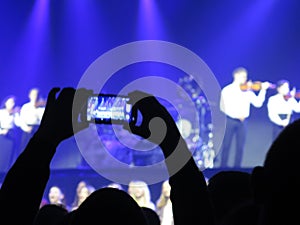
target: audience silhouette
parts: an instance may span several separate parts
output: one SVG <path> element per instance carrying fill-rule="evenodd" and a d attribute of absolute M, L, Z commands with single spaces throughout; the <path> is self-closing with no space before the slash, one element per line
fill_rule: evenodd
<path fill-rule="evenodd" d="M 212 176 L 208 181 L 208 188 L 213 205 L 214 209 L 215 217 L 218 225 L 228 213 L 235 208 L 252 201 L 253 197 L 250 182 L 251 177 L 250 173 L 239 171 L 221 171 Z"/>
<path fill-rule="evenodd" d="M 83 129 L 88 127 L 88 123 L 83 120 L 79 120 L 87 98 L 93 92 L 89 90 L 81 89 L 65 88 L 56 96 L 60 89 L 55 87 L 49 93 L 45 110 L 40 126 L 5 177 L 0 193 L 0 203 L 1 220 L 8 221 L 12 224 L 32 224 L 38 212 L 43 195 L 50 173 L 50 163 L 55 153 L 57 146 L 63 141 Z M 161 147 L 165 157 L 170 156 L 178 147 L 184 157 L 188 157 L 188 161 L 179 172 L 170 177 L 170 184 L 172 188 L 171 197 L 173 202 L 174 220 L 178 224 L 194 224 L 198 217 L 197 213 L 202 210 L 206 216 L 201 220 L 202 224 L 214 224 L 213 214 L 209 202 L 206 184 L 203 174 L 199 171 L 184 140 L 181 136 L 173 119 L 164 107 L 152 95 L 137 91 L 129 94 L 133 105 L 133 113 L 137 113 L 137 109 L 142 113 L 143 119 L 141 126 L 131 123 L 123 127 L 134 134 L 147 138 L 151 135 L 149 140 Z M 140 224 L 148 224 L 141 208 L 130 195 L 123 191 L 115 188 L 103 188 L 94 192 L 75 210 L 69 213 L 62 223 L 75 224 L 94 224 L 95 220 L 103 224 Z M 155 117 L 161 117 L 160 123 L 155 123 L 154 131 L 161 131 L 161 126 L 167 125 L 167 134 L 149 131 L 148 123 Z M 176 159 L 166 163 L 169 171 L 173 170 Z M 186 207 L 191 199 L 197 202 L 203 202 L 197 206 Z"/>
<path fill-rule="evenodd" d="M 298 164 L 300 140 L 298 136 L 300 132 L 300 120 L 294 122 L 286 127 L 273 143 L 266 156 L 263 166 L 258 166 L 254 168 L 251 174 L 231 171 L 221 172 L 211 177 L 207 184 L 204 176 L 197 166 L 185 141 L 181 135 L 173 118 L 154 96 L 140 91 L 129 93 L 130 100 L 133 105 L 132 114 L 136 117 L 138 110 L 142 115 L 142 121 L 138 126 L 134 120 L 124 125 L 124 129 L 158 145 L 162 151 L 165 158 L 165 162 L 170 175 L 169 182 L 171 189 L 170 196 L 175 225 L 220 225 L 236 225 L 240 224 L 269 225 L 299 224 L 298 208 L 293 205 L 300 200 L 299 192 L 300 188 Z M 74 210 L 70 212 L 58 205 L 48 204 L 41 207 L 43 196 L 50 174 L 50 164 L 59 144 L 76 133 L 88 127 L 88 123 L 82 119 L 83 111 L 87 97 L 92 94 L 92 90 L 68 88 L 61 89 L 55 87 L 49 92 L 45 111 L 40 126 L 8 172 L 5 177 L 0 191 L 0 219 L 8 224 L 22 225 L 53 224 L 61 225 L 104 224 L 117 225 L 121 224 L 142 225 L 159 224 L 159 218 L 155 211 L 141 206 L 126 192 L 117 188 L 104 187 L 94 191 Z M 185 158 L 186 162 L 178 169 L 178 164 Z"/>
<path fill-rule="evenodd" d="M 300 134 L 300 120 L 296 120 L 285 128 L 274 141 L 267 153 L 263 166 L 258 166 L 253 169 L 252 176 L 252 183 L 254 191 L 254 196 L 255 202 L 259 205 L 261 209 L 259 221 L 259 225 L 270 225 L 299 224 L 299 214 L 297 206 L 294 205 L 300 201 L 300 176 L 298 162 L 300 155 L 299 147 L 300 143 L 299 132 Z"/>

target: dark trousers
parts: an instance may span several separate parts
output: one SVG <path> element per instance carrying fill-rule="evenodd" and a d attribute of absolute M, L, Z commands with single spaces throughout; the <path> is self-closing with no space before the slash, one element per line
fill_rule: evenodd
<path fill-rule="evenodd" d="M 7 172 L 13 163 L 14 159 L 14 155 L 17 147 L 17 133 L 15 129 L 15 128 L 11 129 L 10 129 L 6 135 L 0 135 L 0 150 L 1 148 L 0 157 L 0 171 L 3 172 Z"/>
<path fill-rule="evenodd" d="M 243 158 L 244 149 L 246 138 L 246 126 L 245 121 L 243 122 L 237 119 L 233 119 L 229 117 L 227 117 L 227 121 L 224 138 L 222 145 L 221 152 L 221 167 L 228 167 L 228 161 L 230 153 L 230 149 L 232 144 L 233 138 L 236 137 L 235 157 L 234 160 L 234 167 L 241 167 L 242 158 Z"/>
<path fill-rule="evenodd" d="M 35 133 L 37 130 L 39 126 L 37 125 L 32 125 L 32 131 L 29 133 L 23 131 L 21 135 L 21 139 L 19 149 L 19 151 L 17 151 L 15 157 L 17 158 L 23 151 L 26 147 L 29 141 Z"/>

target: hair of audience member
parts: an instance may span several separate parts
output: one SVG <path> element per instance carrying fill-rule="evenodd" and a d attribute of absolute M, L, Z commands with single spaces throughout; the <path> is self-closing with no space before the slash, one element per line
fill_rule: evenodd
<path fill-rule="evenodd" d="M 161 189 L 161 193 L 159 198 L 156 203 L 156 206 L 158 209 L 163 207 L 167 205 L 169 198 L 170 200 L 170 193 L 171 187 L 169 183 L 169 180 L 165 180 L 162 184 Z M 165 191 L 168 191 L 169 196 L 165 196 Z"/>
<path fill-rule="evenodd" d="M 131 197 L 136 201 L 137 201 L 140 207 L 147 207 L 151 208 L 153 206 L 150 206 L 152 202 L 151 201 L 151 194 L 148 186 L 146 182 L 138 180 L 133 180 L 129 182 L 128 188 L 128 192 Z M 137 189 L 141 189 L 143 193 L 142 192 L 142 196 L 139 200 L 135 194 L 135 190 Z"/>
<path fill-rule="evenodd" d="M 76 209 L 82 204 L 89 195 L 95 191 L 95 187 L 91 185 L 87 184 L 83 186 L 82 186 L 78 189 L 77 196 L 77 200 L 76 205 L 73 206 L 71 210 L 75 210 Z"/>
<path fill-rule="evenodd" d="M 142 210 L 144 214 L 147 221 L 147 224 L 150 225 L 160 225 L 160 220 L 158 214 L 153 210 L 147 207 L 141 207 Z"/>
<path fill-rule="evenodd" d="M 262 167 L 258 166 L 253 169 L 252 174 L 252 182 L 254 193 L 256 203 L 262 205 L 261 224 L 273 225 L 282 224 L 293 224 L 296 219 L 299 223 L 298 208 L 293 205 L 300 201 L 300 174 L 299 166 L 300 151 L 299 153 L 300 140 L 299 136 L 300 130 L 300 120 L 298 119 L 284 129 L 275 140 L 272 144 L 266 155 L 263 166 Z"/>
<path fill-rule="evenodd" d="M 46 204 L 40 208 L 34 220 L 34 221 L 33 225 L 55 225 L 59 224 L 68 213 L 68 211 L 63 207 L 57 205 L 51 204 Z"/>
<path fill-rule="evenodd" d="M 217 222 L 221 221 L 224 216 L 230 212 L 230 210 L 250 200 L 253 198 L 251 186 L 251 174 L 246 172 L 238 171 L 221 171 L 212 176 L 209 180 L 207 187 L 211 197 L 212 202 L 215 212 Z"/>
<path fill-rule="evenodd" d="M 235 207 L 227 213 L 219 224 L 222 225 L 257 225 L 258 223 L 259 218 L 260 214 L 260 207 L 252 201 L 248 201 L 243 204 L 238 205 L 240 206 Z"/>
<path fill-rule="evenodd" d="M 82 188 L 83 187 L 87 185 L 87 182 L 85 180 L 81 180 L 77 183 L 76 187 L 76 191 L 75 194 L 74 199 L 71 206 L 72 206 L 72 208 L 76 207 L 78 204 L 78 197 L 79 193 Z"/>
<path fill-rule="evenodd" d="M 144 214 L 142 210 L 138 205 L 135 200 L 132 199 L 129 194 L 124 191 L 114 188 L 102 188 L 93 192 L 79 207 L 79 208 L 69 213 L 65 219 L 63 224 L 74 225 L 83 225 L 81 224 L 90 225 L 102 225 L 118 225 L 122 224 L 139 225 L 148 225 Z"/>

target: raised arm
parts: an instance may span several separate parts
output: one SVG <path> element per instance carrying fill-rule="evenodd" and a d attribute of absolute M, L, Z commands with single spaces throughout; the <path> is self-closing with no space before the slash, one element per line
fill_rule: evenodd
<path fill-rule="evenodd" d="M 271 84 L 268 82 L 263 82 L 261 85 L 261 89 L 258 94 L 259 95 L 254 94 L 254 92 L 250 91 L 249 92 L 250 97 L 250 101 L 253 105 L 254 106 L 258 108 L 260 108 L 263 104 L 265 100 L 266 95 L 266 91 L 269 87 L 270 89 Z"/>
<path fill-rule="evenodd" d="M 133 104 L 133 108 L 132 112 L 135 117 L 138 110 L 142 113 L 143 120 L 140 126 L 136 126 L 135 121 L 131 122 L 127 128 L 134 134 L 136 134 L 160 146 L 163 152 L 165 158 L 165 162 L 170 175 L 171 195 L 170 197 L 172 202 L 174 221 L 174 225 L 183 225 L 196 224 L 199 220 L 199 224 L 208 225 L 214 224 L 214 219 L 211 204 L 207 190 L 206 182 L 202 172 L 198 168 L 194 161 L 185 141 L 181 136 L 176 124 L 171 116 L 165 108 L 158 102 L 156 98 L 146 93 L 137 91 L 130 94 L 129 95 Z M 185 161 L 187 161 L 177 173 L 176 171 L 179 165 Z"/>
<path fill-rule="evenodd" d="M 71 88 L 64 88 L 59 94 L 57 98 L 56 95 L 59 89 L 54 87 L 49 93 L 45 112 L 40 127 L 28 144 L 25 149 L 8 172 L 5 178 L 0 191 L 0 221 L 10 221 L 9 224 L 24 225 L 31 225 L 40 205 L 45 187 L 49 178 L 50 170 L 50 163 L 60 142 L 72 136 L 76 132 L 88 126 L 85 122 L 76 122 L 75 118 L 79 117 L 80 109 L 84 104 L 88 91 L 83 89 L 77 90 L 82 97 L 76 102 L 74 102 L 75 107 L 72 107 L 75 94 L 75 89 Z M 74 132 L 72 124 L 75 124 Z"/>

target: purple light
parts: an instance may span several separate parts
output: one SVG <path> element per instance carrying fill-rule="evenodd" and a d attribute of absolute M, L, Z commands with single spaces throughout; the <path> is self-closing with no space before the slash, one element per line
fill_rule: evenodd
<path fill-rule="evenodd" d="M 15 62 L 14 65 L 18 65 L 18 67 L 13 69 L 15 74 L 21 74 L 27 78 L 23 80 L 27 82 L 24 85 L 27 83 L 33 82 L 38 75 L 38 70 L 41 66 L 46 60 L 42 56 L 43 52 L 48 45 L 48 36 L 49 4 L 49 0 L 37 0 L 34 4 L 30 15 L 24 26 L 23 32 L 20 36 L 20 38 L 15 47 L 13 58 Z"/>
<path fill-rule="evenodd" d="M 144 39 L 162 39 L 165 37 L 162 24 L 163 22 L 156 4 L 155 0 L 140 0 L 139 5 L 139 15 L 138 34 L 139 38 Z"/>

